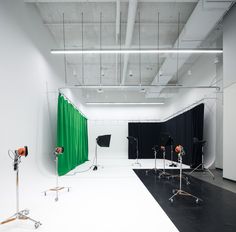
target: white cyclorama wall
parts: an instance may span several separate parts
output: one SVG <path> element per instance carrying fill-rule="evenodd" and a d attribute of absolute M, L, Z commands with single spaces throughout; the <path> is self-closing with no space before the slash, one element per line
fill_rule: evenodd
<path fill-rule="evenodd" d="M 6 191 L 9 197 L 4 199 L 10 202 L 14 195 L 14 191 L 15 173 L 13 169 L 12 161 L 7 154 L 8 149 L 15 149 L 27 145 L 29 149 L 29 154 L 27 158 L 22 158 L 22 162 L 20 166 L 22 175 L 26 182 L 38 175 L 50 177 L 54 170 L 54 165 L 52 153 L 55 145 L 56 119 L 58 87 L 64 85 L 63 80 L 63 59 L 51 56 L 50 51 L 51 47 L 55 47 L 54 41 L 48 31 L 45 27 L 35 7 L 32 5 L 25 4 L 23 0 L 14 1 L 10 0 L 6 1 L 0 1 L 0 26 L 1 30 L 0 43 L 0 84 L 1 88 L 0 95 L 1 114 L 0 127 L 0 139 L 1 143 L 0 160 L 0 180 L 2 193 Z"/>
<path fill-rule="evenodd" d="M 236 6 L 234 6 L 225 18 L 223 22 L 223 40 L 224 62 L 224 95 L 223 118 L 223 155 L 224 153 L 223 160 L 223 177 L 236 181 L 236 170 L 235 166 L 236 162 L 235 138 L 236 126 L 236 108 L 235 104 L 236 96 L 236 77 L 235 73 L 236 67 L 236 28 L 235 24 L 236 20 Z"/>
<path fill-rule="evenodd" d="M 181 89 L 175 97 L 171 98 L 167 108 L 166 109 L 164 119 L 178 115 L 178 114 L 186 111 L 198 104 L 203 103 L 205 104 L 204 113 L 204 138 L 207 142 L 204 151 L 204 162 L 207 167 L 214 166 L 215 158 L 218 157 L 222 157 L 222 153 L 217 152 L 221 152 L 216 149 L 217 144 L 222 144 L 221 137 L 215 135 L 222 131 L 222 123 L 219 118 L 216 124 L 216 108 L 219 112 L 222 107 L 218 109 L 217 105 L 219 101 L 220 94 L 214 89 Z M 197 60 L 191 68 L 192 75 L 185 74 L 181 80 L 181 84 L 188 86 L 198 86 L 196 85 L 208 86 L 214 84 L 216 81 L 219 86 L 218 80 L 222 79 L 222 63 L 220 62 L 216 64 L 214 63 L 215 57 L 214 55 L 201 55 Z M 218 67 L 216 70 L 216 65 Z"/>
<path fill-rule="evenodd" d="M 128 142 L 126 137 L 128 136 L 128 121 L 103 121 L 95 120 L 97 121 L 89 120 L 88 123 L 89 146 L 89 159 L 91 160 L 93 159 L 95 154 L 96 138 L 100 135 L 111 134 L 110 148 L 102 147 L 98 147 L 98 161 L 100 158 L 113 159 L 127 159 L 128 149 Z"/>
<path fill-rule="evenodd" d="M 128 122 L 133 121 L 151 121 L 155 120 L 157 121 L 161 118 L 162 112 L 166 106 L 162 105 L 160 106 L 101 106 L 99 107 L 85 106 L 85 111 L 88 118 L 89 142 L 89 156 L 91 160 L 94 156 L 95 150 L 95 142 L 98 135 L 111 134 L 111 141 L 110 148 L 98 148 L 99 156 L 109 158 L 128 158 L 128 142 L 126 137 L 128 136 Z"/>

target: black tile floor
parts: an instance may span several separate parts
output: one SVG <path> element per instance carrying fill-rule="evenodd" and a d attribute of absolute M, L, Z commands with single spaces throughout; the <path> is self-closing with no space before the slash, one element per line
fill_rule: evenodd
<path fill-rule="evenodd" d="M 178 188 L 179 184 L 178 179 L 159 179 L 157 174 L 152 171 L 147 172 L 147 169 L 135 169 L 134 171 L 143 183 L 172 221 L 180 232 L 204 232 L 202 231 L 211 232 L 236 232 L 236 194 L 232 192 L 195 178 L 189 175 L 190 185 L 183 184 L 183 190 L 193 194 L 203 199 L 203 202 L 196 203 L 194 199 L 187 197 L 176 197 L 172 204 L 168 199 L 173 195 L 172 190 Z M 179 170 L 168 170 L 170 172 L 177 174 Z"/>

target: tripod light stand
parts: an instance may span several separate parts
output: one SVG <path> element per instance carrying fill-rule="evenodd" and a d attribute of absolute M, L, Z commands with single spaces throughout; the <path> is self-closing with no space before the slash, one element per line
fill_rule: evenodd
<path fill-rule="evenodd" d="M 163 146 L 161 146 L 161 150 L 163 154 L 163 171 L 160 172 L 158 177 L 160 178 L 163 177 L 167 177 L 169 180 L 169 177 L 173 176 L 172 175 L 165 171 L 165 147 Z"/>
<path fill-rule="evenodd" d="M 56 187 L 49 189 L 45 191 L 44 192 L 45 197 L 47 194 L 47 192 L 56 192 L 55 202 L 59 200 L 59 196 L 58 192 L 62 190 L 67 189 L 68 193 L 70 191 L 70 187 L 60 187 L 58 183 L 59 182 L 58 179 L 58 156 L 63 154 L 64 150 L 64 148 L 62 147 L 56 147 L 54 153 L 56 165 Z"/>
<path fill-rule="evenodd" d="M 206 143 L 206 141 L 202 140 L 197 139 L 199 138 L 194 137 L 193 140 L 194 145 L 198 146 L 197 147 L 201 146 L 201 152 L 202 156 L 201 163 L 193 170 L 188 174 L 192 174 L 195 171 L 200 170 L 204 172 L 206 171 L 211 175 L 213 179 L 215 178 L 214 174 L 209 170 L 211 169 L 205 168 L 204 163 L 204 147 Z"/>
<path fill-rule="evenodd" d="M 176 196 L 183 196 L 190 197 L 194 198 L 196 203 L 198 203 L 200 199 L 201 202 L 203 200 L 198 197 L 193 195 L 183 190 L 182 189 L 182 157 L 185 153 L 183 147 L 180 145 L 178 145 L 175 149 L 175 150 L 178 154 L 178 158 L 180 163 L 180 176 L 179 189 L 175 189 L 173 190 L 173 194 L 169 199 L 171 202 L 172 204 L 174 199 Z"/>
<path fill-rule="evenodd" d="M 42 225 L 40 221 L 37 221 L 27 216 L 29 213 L 29 209 L 19 210 L 19 165 L 21 162 L 21 157 L 26 157 L 28 154 L 28 150 L 27 146 L 24 147 L 14 151 L 14 156 L 14 158 L 10 156 L 10 152 L 12 152 L 13 153 L 12 151 L 9 151 L 9 155 L 14 161 L 14 171 L 16 171 L 16 213 L 7 219 L 1 222 L 0 223 L 1 224 L 6 224 L 12 222 L 16 220 L 29 220 L 33 222 L 36 229 L 41 225 Z"/>
<path fill-rule="evenodd" d="M 136 144 L 136 159 L 134 163 L 131 165 L 134 165 L 132 166 L 137 165 L 141 167 L 141 162 L 140 164 L 138 159 L 139 157 L 138 141 L 138 139 L 132 136 L 128 136 L 127 138 L 131 144 Z"/>
<path fill-rule="evenodd" d="M 98 166 L 97 157 L 97 149 L 98 145 L 101 147 L 109 147 L 110 145 L 110 143 L 111 135 L 100 135 L 102 136 L 98 136 L 96 139 L 95 154 L 95 164 L 92 165 L 91 168 L 93 167 L 94 172 L 95 171 L 97 170 L 99 165 Z"/>

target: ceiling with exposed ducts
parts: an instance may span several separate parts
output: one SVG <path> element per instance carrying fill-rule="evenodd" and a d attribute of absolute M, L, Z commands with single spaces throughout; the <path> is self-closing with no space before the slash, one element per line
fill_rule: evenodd
<path fill-rule="evenodd" d="M 35 4 L 43 21 L 55 40 L 55 46 L 51 49 L 135 49 L 155 49 L 188 48 L 192 49 L 201 48 L 221 48 L 221 43 L 216 43 L 222 36 L 220 21 L 231 5 L 228 1 L 215 1 L 179 0 L 175 1 L 147 0 L 114 1 L 110 0 L 94 1 L 77 0 L 72 1 L 38 0 L 28 0 L 24 2 Z M 66 76 L 67 86 L 82 85 L 91 85 L 100 86 L 101 91 L 96 88 L 80 89 L 86 99 L 99 101 L 128 102 L 132 101 L 143 102 L 157 102 L 174 95 L 178 92 L 178 88 L 167 88 L 167 84 L 178 84 L 182 77 L 191 67 L 199 55 L 180 54 L 177 62 L 177 55 L 163 54 L 117 54 L 83 54 L 71 54 L 66 56 Z M 107 85 L 112 86 L 120 86 L 117 88 L 102 88 Z M 147 88 L 156 84 L 164 85 L 154 88 Z M 125 88 L 121 86 L 137 86 L 137 88 Z M 79 89 L 73 89 L 76 93 Z"/>

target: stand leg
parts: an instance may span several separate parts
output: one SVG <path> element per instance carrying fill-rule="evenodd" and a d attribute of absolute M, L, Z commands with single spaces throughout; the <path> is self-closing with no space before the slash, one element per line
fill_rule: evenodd
<path fill-rule="evenodd" d="M 195 171 L 199 169 L 199 167 L 203 165 L 202 163 L 200 164 L 189 173 L 190 174 L 191 174 Z"/>
<path fill-rule="evenodd" d="M 210 171 L 211 170 L 207 168 L 203 170 L 206 171 L 204 170 L 208 171 L 214 180 L 215 177 L 214 174 Z"/>
<path fill-rule="evenodd" d="M 201 164 L 200 164 L 193 170 L 188 174 L 192 174 L 194 171 L 198 170 L 202 170 L 203 172 L 206 171 L 211 175 L 213 179 L 215 178 L 214 174 L 210 171 L 210 169 L 204 167 L 204 145 L 202 145 L 202 160 Z M 200 167 L 201 165 L 201 169 L 199 169 Z"/>

